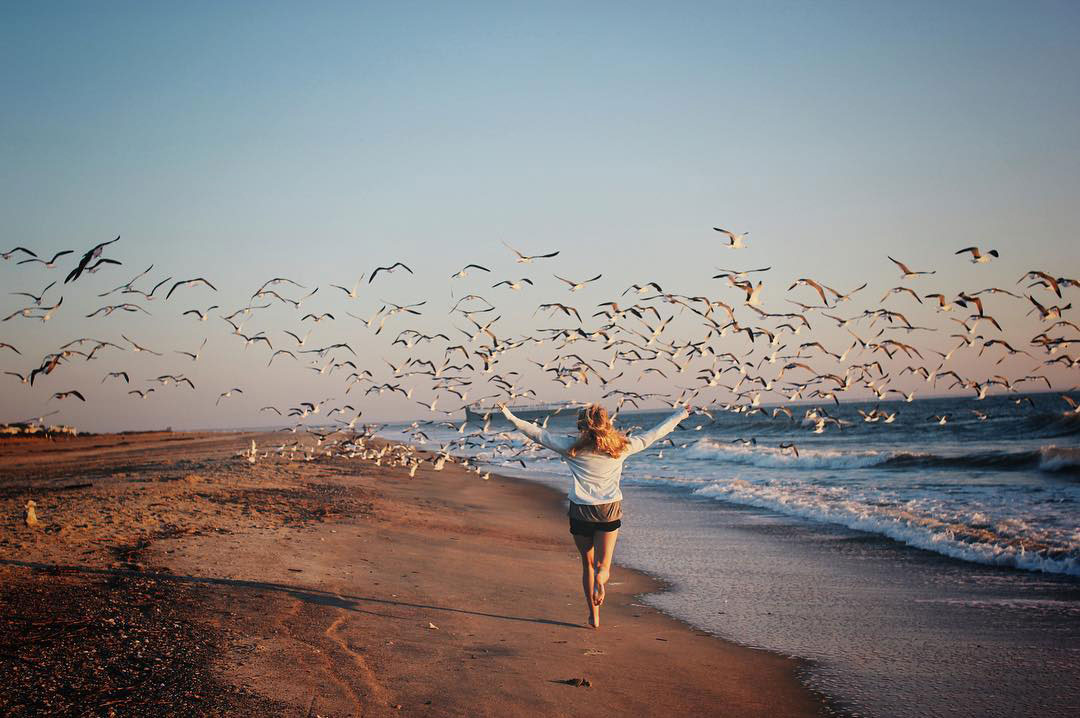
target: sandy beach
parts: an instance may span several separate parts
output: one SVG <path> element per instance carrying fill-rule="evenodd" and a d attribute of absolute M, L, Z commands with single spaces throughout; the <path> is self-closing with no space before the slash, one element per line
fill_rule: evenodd
<path fill-rule="evenodd" d="M 640 603 L 639 595 L 664 589 L 647 576 L 619 567 L 614 574 L 598 632 L 586 627 L 577 554 L 567 533 L 562 496 L 547 487 L 494 475 L 487 481 L 450 463 L 441 473 L 424 466 L 410 479 L 406 470 L 339 458 L 294 463 L 269 457 L 250 465 L 237 455 L 251 444 L 268 447 L 277 434 L 149 433 L 55 440 L 13 439 L 0 443 L 0 669 L 6 677 L 0 710 L 4 715 L 204 715 L 369 716 L 407 714 L 479 716 L 628 714 L 819 716 L 826 706 L 798 682 L 796 661 L 735 645 L 697 631 Z M 33 499 L 39 526 L 26 526 L 24 505 Z"/>

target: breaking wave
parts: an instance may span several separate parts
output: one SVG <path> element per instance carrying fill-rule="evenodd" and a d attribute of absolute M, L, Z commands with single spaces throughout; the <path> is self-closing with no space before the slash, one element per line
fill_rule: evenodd
<path fill-rule="evenodd" d="M 1052 473 L 1080 473 L 1080 448 L 1044 446 L 1034 450 L 1010 451 L 990 451 L 951 455 L 903 451 L 854 451 L 798 449 L 798 456 L 791 450 L 759 445 L 755 446 L 724 443 L 713 439 L 703 439 L 687 449 L 687 457 L 702 460 L 714 460 L 732 464 L 754 466 L 764 468 L 843 469 L 875 467 L 904 469 L 922 467 L 962 469 L 966 468 L 1006 470 L 1015 469 L 1035 469 Z"/>
<path fill-rule="evenodd" d="M 854 529 L 879 534 L 912 546 L 966 561 L 1042 572 L 1080 576 L 1080 545 L 1070 539 L 1037 534 L 1022 521 L 1012 520 L 989 522 L 977 514 L 964 521 L 957 518 L 940 519 L 906 507 L 877 505 L 850 498 L 839 487 L 794 487 L 771 483 L 762 485 L 738 479 L 725 482 L 715 482 L 695 490 L 694 494 L 739 504 L 774 510 L 790 515 L 838 524 Z"/>

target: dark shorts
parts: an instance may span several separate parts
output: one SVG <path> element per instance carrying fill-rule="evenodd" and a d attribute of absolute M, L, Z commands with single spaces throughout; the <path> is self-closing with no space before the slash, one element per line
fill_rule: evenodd
<path fill-rule="evenodd" d="M 597 531 L 608 532 L 614 531 L 620 528 L 622 523 L 621 519 L 608 522 L 601 522 L 581 521 L 570 517 L 570 533 L 574 535 L 589 537 L 593 537 Z"/>

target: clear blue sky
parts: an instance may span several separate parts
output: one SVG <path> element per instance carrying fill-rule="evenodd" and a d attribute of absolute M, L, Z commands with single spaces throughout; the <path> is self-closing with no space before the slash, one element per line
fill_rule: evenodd
<path fill-rule="evenodd" d="M 44 255 L 122 235 L 116 254 L 126 265 L 93 278 L 109 289 L 154 262 L 156 277 L 205 275 L 236 291 L 232 299 L 191 290 L 189 305 L 234 304 L 272 275 L 291 274 L 311 285 L 347 284 L 374 266 L 402 258 L 418 269 L 412 286 L 395 274 L 352 310 L 370 315 L 380 300 L 449 299 L 448 273 L 469 260 L 495 267 L 500 278 L 523 275 L 499 241 L 535 251 L 562 250 L 557 263 L 531 266 L 532 275 L 584 277 L 601 270 L 612 283 L 587 299 L 594 305 L 636 281 L 658 280 L 668 289 L 738 301 L 709 278 L 715 266 L 773 264 L 776 302 L 792 277 L 811 276 L 836 285 L 891 286 L 895 272 L 885 254 L 938 267 L 968 243 L 1000 249 L 1004 259 L 985 268 L 953 263 L 959 283 L 1011 286 L 1022 272 L 1039 267 L 1070 277 L 1080 273 L 1080 4 L 1073 2 L 979 2 L 868 3 L 323 3 L 303 8 L 293 3 L 7 3 L 0 13 L 0 245 L 25 245 Z M 80 317 L 59 312 L 48 324 L 14 321 L 0 326 L 0 339 L 44 352 L 87 331 Z M 168 422 L 168 405 L 68 407 L 71 418 L 113 428 Z M 222 353 L 201 365 L 207 389 L 247 378 L 252 387 L 276 382 L 237 368 L 222 338 Z M 3 386 L 1 420 L 23 418 L 55 403 L 12 382 Z M 207 333 L 158 313 L 140 335 L 186 348 Z M 41 289 L 53 276 L 5 261 L 0 267 L 4 289 Z M 251 419 L 251 405 L 230 415 L 192 404 L 180 425 L 217 425 Z M 718 250 L 714 224 L 751 232 L 752 247 L 740 253 Z M 375 403 L 371 418 L 415 414 L 406 404 Z M 24 371 L 33 361 L 0 354 L 0 368 Z M 565 299 L 559 286 L 547 284 L 535 297 Z M 69 389 L 81 367 L 48 389 Z M 117 337 L 127 317 L 97 333 Z M 514 295 L 524 314 L 536 302 Z M 21 305 L 2 300 L 5 315 Z"/>

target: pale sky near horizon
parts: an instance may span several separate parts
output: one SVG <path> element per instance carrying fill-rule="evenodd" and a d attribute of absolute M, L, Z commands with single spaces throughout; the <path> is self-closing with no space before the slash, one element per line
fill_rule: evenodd
<path fill-rule="evenodd" d="M 0 369 L 25 372 L 61 344 L 82 335 L 118 340 L 121 332 L 166 350 L 193 349 L 210 330 L 178 316 L 181 309 L 218 304 L 231 311 L 270 276 L 289 276 L 319 289 L 310 310 L 371 314 L 382 303 L 430 300 L 420 326 L 447 329 L 450 292 L 478 291 L 507 305 L 500 333 L 512 336 L 540 301 L 570 301 L 590 309 L 636 282 L 658 281 L 667 290 L 740 302 L 739 292 L 710 279 L 717 267 L 774 267 L 765 277 L 769 310 L 787 297 L 809 301 L 806 287 L 787 293 L 791 280 L 806 275 L 844 289 L 871 282 L 858 307 L 873 305 L 899 279 L 886 254 L 938 271 L 919 291 L 1014 287 L 1028 269 L 1080 276 L 1080 42 L 1080 5 L 1071 2 L 737 3 L 414 3 L 297 5 L 285 3 L 100 4 L 49 2 L 0 7 L 0 157 L 0 252 L 21 244 L 45 256 L 122 236 L 111 255 L 125 262 L 62 290 L 66 303 L 47 324 L 19 318 L 0 325 L 0 340 L 20 346 L 23 357 L 0 351 Z M 143 374 L 169 368 L 199 378 L 199 397 L 129 403 L 119 387 L 95 386 L 114 361 L 103 358 L 29 388 L 0 375 L 0 422 L 63 408 L 63 420 L 100 429 L 253 425 L 261 404 L 291 405 L 320 390 L 312 377 L 294 381 L 258 347 L 238 348 L 219 319 L 200 365 L 136 366 Z M 152 278 L 208 276 L 222 292 L 182 288 L 171 304 L 147 303 L 155 318 L 82 318 L 104 302 L 92 295 L 121 284 L 153 262 Z M 3 316 L 23 306 L 9 291 L 38 291 L 72 266 L 69 257 L 55 270 L 0 261 Z M 368 330 L 337 325 L 371 366 L 407 356 L 375 348 Z M 364 420 L 418 416 L 415 403 L 386 397 L 367 399 Z M 952 252 L 970 244 L 1000 250 L 1002 259 L 975 267 Z M 49 400 L 50 393 L 78 386 L 103 392 L 85 406 Z M 524 275 L 538 280 L 533 294 L 497 294 L 490 284 Z M 712 226 L 750 232 L 749 250 L 724 250 Z M 502 241 L 529 252 L 561 251 L 556 260 L 517 265 Z M 551 273 L 582 279 L 603 272 L 603 282 L 570 296 Z M 370 269 L 399 260 L 415 268 L 416 275 L 382 275 L 367 289 Z M 447 282 L 447 275 L 469 261 L 490 266 L 494 274 Z M 350 285 L 363 273 L 362 296 L 350 305 L 328 283 Z M 219 391 L 244 385 L 243 402 L 212 405 Z M 1028 306 L 1001 304 L 995 313 L 1021 321 Z M 1051 370 L 1067 389 L 1078 373 L 1057 366 Z M 262 327 L 278 338 L 288 319 Z"/>

